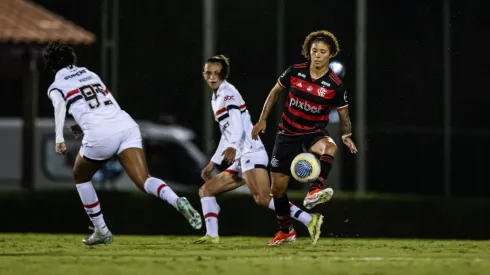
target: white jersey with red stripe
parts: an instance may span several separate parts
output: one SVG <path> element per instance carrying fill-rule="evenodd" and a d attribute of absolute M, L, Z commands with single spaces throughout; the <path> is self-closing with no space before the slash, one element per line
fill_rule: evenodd
<path fill-rule="evenodd" d="M 247 110 L 245 102 L 236 88 L 227 81 L 223 81 L 216 93 L 213 93 L 211 102 L 216 121 L 219 123 L 221 134 L 220 142 L 216 151 L 211 160 L 213 163 L 221 164 L 223 151 L 229 147 L 235 148 L 237 151 L 236 159 L 239 159 L 244 154 L 256 152 L 262 150 L 266 151 L 264 146 L 260 139 L 256 140 L 252 140 L 252 130 L 253 126 L 250 115 Z"/>
<path fill-rule="evenodd" d="M 117 102 L 106 87 L 98 75 L 83 67 L 72 66 L 60 70 L 56 73 L 54 81 L 48 90 L 48 95 L 55 105 L 55 111 L 61 112 L 68 111 L 82 129 L 84 133 L 84 141 L 89 144 L 113 135 L 133 127 L 138 126 L 131 116 L 121 109 Z M 64 141 L 62 131 L 65 114 L 55 114 L 56 124 L 57 143 Z M 56 108 L 63 101 L 66 108 Z"/>

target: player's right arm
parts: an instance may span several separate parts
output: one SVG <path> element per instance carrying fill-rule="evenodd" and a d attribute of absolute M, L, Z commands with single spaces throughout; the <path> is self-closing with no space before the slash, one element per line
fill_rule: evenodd
<path fill-rule="evenodd" d="M 211 158 L 210 162 L 202 169 L 201 174 L 201 178 L 205 181 L 212 179 L 210 175 L 216 166 L 222 163 L 223 157 L 222 155 L 224 151 L 228 146 L 225 138 L 224 135 L 221 135 L 220 141 L 217 148 L 215 152 Z"/>
<path fill-rule="evenodd" d="M 276 102 L 280 92 L 286 88 L 290 86 L 290 79 L 292 67 L 289 67 L 279 78 L 277 82 L 270 92 L 267 98 L 258 122 L 252 129 L 252 137 L 254 140 L 258 140 L 258 135 L 260 132 L 264 133 L 266 128 L 266 122 L 274 105 Z"/>
<path fill-rule="evenodd" d="M 54 108 L 55 126 L 56 140 L 56 153 L 62 154 L 66 152 L 66 146 L 64 142 L 63 130 L 66 114 L 66 106 L 62 91 L 58 89 L 54 88 L 48 91 L 48 96 L 51 100 Z"/>

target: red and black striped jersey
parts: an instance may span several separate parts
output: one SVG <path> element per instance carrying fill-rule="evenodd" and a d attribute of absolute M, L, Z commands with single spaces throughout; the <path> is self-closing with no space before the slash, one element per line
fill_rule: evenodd
<path fill-rule="evenodd" d="M 330 69 L 326 74 L 318 79 L 313 79 L 310 74 L 310 64 L 307 62 L 291 66 L 279 77 L 278 81 L 279 85 L 288 90 L 286 103 L 279 124 L 279 128 L 278 135 L 295 136 L 309 134 L 324 131 L 329 121 L 329 114 L 333 107 L 339 110 L 344 109 L 348 107 L 347 98 L 347 93 L 343 84 L 339 77 Z"/>

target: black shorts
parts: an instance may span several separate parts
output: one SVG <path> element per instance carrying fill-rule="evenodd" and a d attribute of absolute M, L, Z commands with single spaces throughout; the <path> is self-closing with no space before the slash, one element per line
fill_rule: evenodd
<path fill-rule="evenodd" d="M 328 131 L 326 131 L 316 133 L 298 136 L 292 136 L 276 135 L 276 138 L 274 148 L 272 154 L 270 169 L 271 172 L 280 173 L 288 175 L 291 175 L 290 170 L 291 163 L 294 158 L 299 154 L 308 151 L 315 143 L 324 138 L 329 136 Z"/>

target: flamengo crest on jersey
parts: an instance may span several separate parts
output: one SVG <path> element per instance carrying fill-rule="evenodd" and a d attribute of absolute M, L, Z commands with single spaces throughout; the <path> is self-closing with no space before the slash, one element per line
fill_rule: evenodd
<path fill-rule="evenodd" d="M 219 123 L 221 134 L 221 139 L 215 154 L 212 159 L 213 162 L 220 163 L 222 158 L 221 154 L 227 147 L 233 147 L 237 149 L 237 160 L 243 154 L 264 149 L 264 146 L 260 140 L 254 140 L 251 138 L 251 134 L 253 126 L 250 116 L 246 108 L 246 104 L 238 90 L 231 84 L 224 80 L 216 93 L 213 93 L 211 102 L 215 120 Z M 236 145 L 231 143 L 236 141 Z"/>
<path fill-rule="evenodd" d="M 54 81 L 48 90 L 48 98 L 53 93 L 59 93 L 64 99 L 68 113 L 72 115 L 76 122 L 81 127 L 85 134 L 86 139 L 90 140 L 94 140 L 102 138 L 138 125 L 128 114 L 121 109 L 104 84 L 98 75 L 83 67 L 78 67 L 74 66 L 71 68 L 68 67 L 60 70 L 56 73 Z"/>

